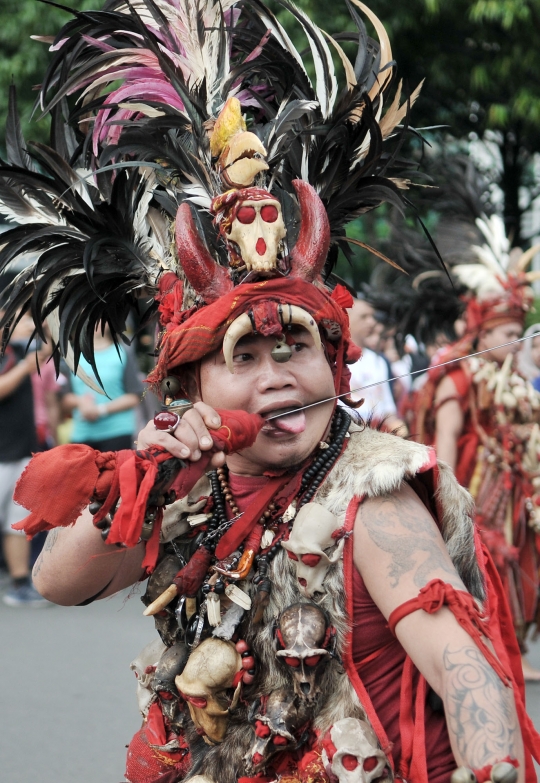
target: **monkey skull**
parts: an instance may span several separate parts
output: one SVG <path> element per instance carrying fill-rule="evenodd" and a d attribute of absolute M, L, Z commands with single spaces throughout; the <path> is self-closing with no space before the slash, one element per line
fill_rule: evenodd
<path fill-rule="evenodd" d="M 280 251 L 281 240 L 285 237 L 286 231 L 283 219 L 281 205 L 278 201 L 272 198 L 255 201 L 244 200 L 238 210 L 227 238 L 238 245 L 241 257 L 246 266 L 248 272 L 254 271 L 263 273 L 272 271 L 276 268 L 278 255 Z"/>
<path fill-rule="evenodd" d="M 303 700 L 310 702 L 316 701 L 320 694 L 320 676 L 331 655 L 327 648 L 331 637 L 331 629 L 322 610 L 313 604 L 295 604 L 284 610 L 280 616 L 276 633 L 277 640 L 282 649 L 278 649 L 276 656 L 287 667 L 293 678 L 294 684 L 294 692 Z"/>
<path fill-rule="evenodd" d="M 306 598 L 312 598 L 316 592 L 324 592 L 323 584 L 330 566 L 338 561 L 342 556 L 345 538 L 336 542 L 335 534 L 341 526 L 338 518 L 318 503 L 306 503 L 299 511 L 294 521 L 289 540 L 281 544 L 287 551 L 289 558 L 293 560 L 295 565 L 299 590 Z"/>
<path fill-rule="evenodd" d="M 219 744 L 223 741 L 227 728 L 229 713 L 236 705 L 240 695 L 241 679 L 237 685 L 232 699 L 229 691 L 234 685 L 238 674 L 242 669 L 242 660 L 233 643 L 214 637 L 210 637 L 203 641 L 191 654 L 181 675 L 176 677 L 175 684 L 182 698 L 187 702 L 192 719 L 198 732 L 209 745 Z"/>
<path fill-rule="evenodd" d="M 139 709 L 144 718 L 146 716 L 149 708 L 155 697 L 153 689 L 153 682 L 156 669 L 161 657 L 166 650 L 166 648 L 161 639 L 155 639 L 144 648 L 130 665 L 131 670 L 133 671 L 137 680 L 137 698 Z"/>
<path fill-rule="evenodd" d="M 375 780 L 382 779 L 389 782 L 393 779 L 385 754 L 379 749 L 376 736 L 372 728 L 364 721 L 353 718 L 345 718 L 335 723 L 329 731 L 323 744 L 323 761 L 328 771 L 334 775 L 340 783 L 371 783 Z"/>
<path fill-rule="evenodd" d="M 258 772 L 278 753 L 285 750 L 294 750 L 298 743 L 295 732 L 303 726 L 309 720 L 309 715 L 302 702 L 298 703 L 297 695 L 288 688 L 284 687 L 272 692 L 268 697 L 264 697 L 256 702 L 250 714 L 250 722 L 254 725 L 255 739 L 252 746 L 244 758 L 251 771 Z"/>

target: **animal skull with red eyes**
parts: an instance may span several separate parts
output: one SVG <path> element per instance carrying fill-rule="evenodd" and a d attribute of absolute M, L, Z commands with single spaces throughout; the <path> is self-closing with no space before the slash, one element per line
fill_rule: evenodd
<path fill-rule="evenodd" d="M 277 649 L 276 656 L 287 668 L 293 679 L 294 691 L 301 700 L 315 702 L 320 694 L 320 677 L 331 656 L 329 646 L 333 638 L 334 629 L 329 627 L 324 612 L 316 605 L 303 603 L 290 606 L 281 613 L 276 631 L 276 639 L 281 649 Z"/>
<path fill-rule="evenodd" d="M 282 543 L 283 548 L 287 550 L 288 555 L 295 563 L 299 591 L 307 598 L 312 598 L 316 592 L 324 593 L 323 584 L 330 566 L 338 561 L 342 556 L 345 539 L 337 541 L 336 534 L 341 525 L 337 517 L 318 503 L 306 503 L 299 511 L 294 521 L 288 541 Z"/>
<path fill-rule="evenodd" d="M 377 738 L 372 728 L 364 721 L 353 718 L 347 718 L 336 722 L 326 735 L 323 741 L 323 762 L 328 773 L 333 775 L 341 783 L 371 783 L 376 780 L 382 783 L 390 783 L 393 778 L 386 756 L 378 746 Z"/>
<path fill-rule="evenodd" d="M 282 240 L 286 235 L 286 230 L 283 219 L 281 205 L 278 201 L 272 198 L 253 201 L 243 201 L 237 212 L 232 224 L 227 238 L 238 245 L 241 257 L 246 266 L 248 272 L 272 272 L 276 267 L 278 254 L 280 250 Z"/>
<path fill-rule="evenodd" d="M 259 772 L 275 756 L 279 753 L 286 750 L 294 750 L 298 745 L 296 734 L 297 730 L 302 728 L 309 719 L 309 713 L 305 706 L 287 686 L 272 692 L 268 697 L 264 697 L 256 701 L 250 711 L 250 721 L 253 726 L 255 738 L 251 748 L 243 758 L 252 772 Z"/>

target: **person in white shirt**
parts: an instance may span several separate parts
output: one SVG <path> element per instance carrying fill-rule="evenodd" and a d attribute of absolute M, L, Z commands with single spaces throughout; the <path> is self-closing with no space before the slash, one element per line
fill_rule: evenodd
<path fill-rule="evenodd" d="M 377 327 L 377 322 L 374 316 L 374 311 L 370 304 L 364 299 L 356 297 L 353 306 L 349 311 L 351 335 L 355 343 L 362 348 L 363 354 L 359 361 L 350 366 L 351 376 L 351 390 L 362 389 L 351 394 L 352 399 L 356 401 L 363 398 L 365 403 L 357 409 L 365 420 L 372 414 L 376 420 L 385 419 L 385 427 L 391 430 L 405 425 L 398 417 L 396 407 L 388 380 L 388 365 L 383 357 L 367 346 L 373 333 Z"/>

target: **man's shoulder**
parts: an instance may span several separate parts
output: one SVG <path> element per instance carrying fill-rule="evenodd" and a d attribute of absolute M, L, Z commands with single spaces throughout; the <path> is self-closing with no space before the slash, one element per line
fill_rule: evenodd
<path fill-rule="evenodd" d="M 435 466 L 436 458 L 433 449 L 418 443 L 405 440 L 397 436 L 367 427 L 363 428 L 356 425 L 351 425 L 349 442 L 345 451 L 321 489 L 320 496 L 325 499 L 333 513 L 340 513 L 345 510 L 348 503 L 354 496 L 371 497 L 393 493 L 399 489 L 403 482 Z"/>

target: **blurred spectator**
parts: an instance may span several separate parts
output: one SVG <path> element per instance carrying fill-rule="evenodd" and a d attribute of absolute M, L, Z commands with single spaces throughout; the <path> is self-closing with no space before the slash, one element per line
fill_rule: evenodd
<path fill-rule="evenodd" d="M 35 424 L 33 392 L 31 376 L 36 373 L 36 357 L 42 367 L 48 357 L 45 350 L 32 351 L 25 356 L 28 340 L 33 331 L 33 323 L 29 317 L 23 316 L 14 330 L 12 339 L 0 361 L 0 522 L 3 532 L 3 552 L 12 584 L 3 598 L 3 602 L 12 607 L 24 606 L 39 607 L 48 605 L 47 601 L 41 597 L 33 587 L 30 574 L 31 564 L 31 545 L 23 532 L 11 530 L 11 525 L 22 520 L 29 513 L 13 501 L 13 493 L 15 485 L 31 457 L 38 447 Z"/>
<path fill-rule="evenodd" d="M 402 425 L 401 421 L 397 416 L 396 407 L 388 381 L 389 377 L 389 364 L 386 359 L 369 346 L 379 346 L 382 329 L 382 325 L 375 320 L 373 307 L 364 299 L 356 298 L 353 306 L 349 311 L 350 326 L 352 339 L 363 351 L 362 359 L 350 366 L 351 374 L 351 389 L 361 389 L 350 395 L 356 401 L 364 397 L 364 404 L 357 409 L 365 419 L 371 414 L 378 420 L 384 419 L 386 428 L 393 429 Z"/>
<path fill-rule="evenodd" d="M 135 409 L 140 401 L 142 387 L 133 355 L 120 346 L 117 349 L 112 340 L 110 331 L 107 326 L 104 333 L 96 331 L 94 341 L 95 359 L 98 373 L 107 396 L 102 395 L 91 389 L 79 378 L 71 373 L 68 379 L 68 391 L 63 398 L 64 407 L 73 412 L 73 427 L 71 435 L 71 442 L 87 444 L 100 451 L 112 451 L 132 448 L 134 435 L 136 428 Z M 80 366 L 91 377 L 95 377 L 91 367 L 87 361 L 81 357 Z"/>
<path fill-rule="evenodd" d="M 536 391 L 540 392 L 540 336 L 531 338 L 532 334 L 540 333 L 540 324 L 534 324 L 525 331 L 524 336 L 529 338 L 523 341 L 521 350 L 518 356 L 518 363 L 519 369 L 524 378 L 531 382 Z"/>

